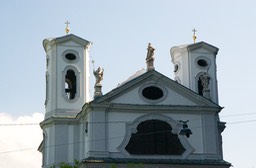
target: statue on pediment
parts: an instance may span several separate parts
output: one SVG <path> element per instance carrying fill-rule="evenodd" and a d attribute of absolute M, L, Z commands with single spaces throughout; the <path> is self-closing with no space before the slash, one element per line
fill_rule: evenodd
<path fill-rule="evenodd" d="M 146 60 L 147 66 L 147 70 L 151 70 L 154 69 L 154 58 L 155 60 L 154 55 L 154 50 L 155 50 L 152 46 L 150 42 L 148 45 L 147 51 L 148 49 Z"/>

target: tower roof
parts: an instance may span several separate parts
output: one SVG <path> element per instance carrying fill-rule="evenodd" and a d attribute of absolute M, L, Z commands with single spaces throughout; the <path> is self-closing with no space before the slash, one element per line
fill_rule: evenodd
<path fill-rule="evenodd" d="M 203 41 L 193 44 L 189 44 L 177 46 L 172 47 L 170 51 L 171 52 L 172 60 L 175 53 L 179 52 L 177 53 L 182 53 L 186 51 L 192 51 L 200 48 L 204 48 L 204 49 L 209 51 L 210 52 L 214 53 L 214 55 L 217 55 L 219 49 L 218 48 Z"/>
<path fill-rule="evenodd" d="M 73 41 L 79 44 L 85 46 L 87 46 L 93 43 L 89 41 L 77 36 L 73 34 L 69 34 L 67 35 L 55 38 L 47 38 L 43 40 L 43 46 L 46 52 L 47 50 L 47 46 L 49 45 L 51 46 L 57 43 L 62 43 L 68 41 Z"/>
<path fill-rule="evenodd" d="M 202 41 L 194 44 L 187 45 L 188 50 L 191 50 L 189 51 L 194 50 L 199 48 L 203 48 L 209 51 L 214 53 L 215 55 L 217 54 L 219 49 L 216 47 L 205 42 Z"/>

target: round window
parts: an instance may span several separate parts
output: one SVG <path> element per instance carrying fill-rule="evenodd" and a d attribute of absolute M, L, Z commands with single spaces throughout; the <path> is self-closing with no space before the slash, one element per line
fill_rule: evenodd
<path fill-rule="evenodd" d="M 144 88 L 142 91 L 142 95 L 146 98 L 152 100 L 156 100 L 162 98 L 164 95 L 163 90 L 157 87 L 153 86 L 151 86 Z"/>
<path fill-rule="evenodd" d="M 198 65 L 204 67 L 208 66 L 208 65 L 207 61 L 203 59 L 199 59 L 197 62 Z"/>
<path fill-rule="evenodd" d="M 65 55 L 65 58 L 71 61 L 75 60 L 76 58 L 76 56 L 74 54 L 70 53 L 69 53 Z"/>

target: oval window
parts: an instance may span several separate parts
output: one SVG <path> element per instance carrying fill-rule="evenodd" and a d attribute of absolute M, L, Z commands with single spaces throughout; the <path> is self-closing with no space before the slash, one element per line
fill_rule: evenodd
<path fill-rule="evenodd" d="M 70 53 L 69 53 L 65 55 L 65 58 L 72 61 L 76 59 L 76 56 L 74 54 Z"/>
<path fill-rule="evenodd" d="M 205 67 L 209 65 L 208 64 L 207 61 L 203 59 L 199 59 L 197 62 L 199 66 Z"/>
<path fill-rule="evenodd" d="M 162 98 L 164 95 L 163 91 L 159 88 L 154 86 L 150 86 L 145 88 L 142 90 L 142 95 L 146 98 L 152 100 L 156 100 Z"/>

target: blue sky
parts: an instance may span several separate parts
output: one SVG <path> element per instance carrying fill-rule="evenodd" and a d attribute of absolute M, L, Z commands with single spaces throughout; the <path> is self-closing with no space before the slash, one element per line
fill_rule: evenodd
<path fill-rule="evenodd" d="M 0 82 L 1 91 L 0 98 L 0 113 L 8 114 L 14 121 L 21 116 L 31 116 L 35 113 L 44 113 L 45 86 L 45 54 L 42 44 L 43 39 L 51 37 L 57 37 L 65 35 L 65 21 L 70 20 L 70 32 L 83 38 L 93 42 L 90 52 L 91 57 L 95 62 L 95 66 L 102 66 L 105 70 L 103 83 L 103 92 L 105 93 L 111 90 L 138 70 L 146 67 L 145 61 L 147 45 L 150 41 L 155 49 L 155 66 L 156 70 L 173 79 L 173 68 L 170 55 L 170 48 L 174 46 L 193 43 L 192 36 L 192 29 L 197 28 L 197 41 L 204 41 L 220 48 L 217 58 L 217 72 L 219 91 L 219 99 L 220 105 L 225 107 L 220 114 L 222 120 L 227 122 L 227 127 L 223 134 L 224 159 L 232 163 L 235 168 L 255 168 L 254 156 L 256 136 L 251 130 L 256 130 L 256 112 L 254 107 L 256 91 L 253 89 L 256 85 L 255 69 L 256 55 L 253 49 L 256 37 L 256 14 L 254 1 L 246 0 L 242 1 L 234 0 L 220 1 L 222 0 L 206 1 L 201 0 L 185 1 L 159 0 L 132 0 L 126 1 L 114 0 L 102 1 L 76 0 L 72 1 L 62 0 L 40 0 L 34 1 L 30 0 L 18 1 L 18 0 L 2 2 L 0 8 L 1 61 Z M 0 147 L 0 161 L 1 159 L 1 145 Z"/>

